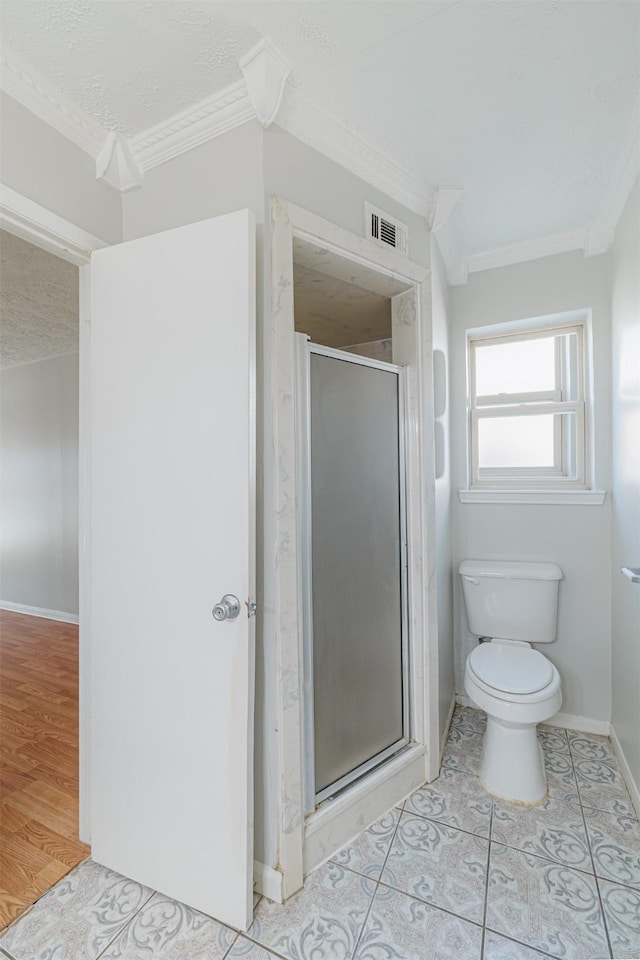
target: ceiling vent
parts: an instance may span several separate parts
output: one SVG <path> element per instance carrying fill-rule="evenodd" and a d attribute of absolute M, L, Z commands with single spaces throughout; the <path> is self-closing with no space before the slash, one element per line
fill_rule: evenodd
<path fill-rule="evenodd" d="M 408 226 L 369 203 L 365 201 L 365 236 L 379 245 L 392 248 L 403 255 L 408 256 Z"/>

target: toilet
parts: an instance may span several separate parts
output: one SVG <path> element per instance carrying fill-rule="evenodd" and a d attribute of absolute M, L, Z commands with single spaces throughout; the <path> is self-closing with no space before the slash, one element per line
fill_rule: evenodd
<path fill-rule="evenodd" d="M 480 641 L 465 661 L 464 689 L 474 704 L 487 714 L 487 722 L 479 777 L 485 789 L 500 798 L 525 804 L 535 804 L 546 800 L 547 788 L 543 757 L 536 733 L 537 724 L 551 718 L 560 708 L 562 700 L 560 675 L 554 665 L 531 644 L 552 643 L 556 637 L 558 590 L 563 571 L 553 563 L 464 560 L 459 568 L 469 629 Z"/>

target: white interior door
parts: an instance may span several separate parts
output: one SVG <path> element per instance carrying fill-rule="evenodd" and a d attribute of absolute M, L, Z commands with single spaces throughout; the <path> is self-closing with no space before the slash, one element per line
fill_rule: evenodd
<path fill-rule="evenodd" d="M 91 617 L 91 853 L 97 861 L 236 927 L 246 928 L 250 920 L 253 859 L 253 624 L 246 605 L 254 586 L 254 456 L 255 226 L 250 211 L 242 211 L 98 251 L 91 260 Z M 219 623 L 212 616 L 212 607 L 227 593 L 240 599 L 240 615 Z"/>

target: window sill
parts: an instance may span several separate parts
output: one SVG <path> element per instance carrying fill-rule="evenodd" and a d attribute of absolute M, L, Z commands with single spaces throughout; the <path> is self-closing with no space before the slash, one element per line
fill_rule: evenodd
<path fill-rule="evenodd" d="M 458 492 L 460 503 L 509 504 L 585 505 L 599 506 L 603 504 L 606 496 L 606 491 L 578 490 L 557 491 L 550 490 L 476 490 L 461 489 Z"/>

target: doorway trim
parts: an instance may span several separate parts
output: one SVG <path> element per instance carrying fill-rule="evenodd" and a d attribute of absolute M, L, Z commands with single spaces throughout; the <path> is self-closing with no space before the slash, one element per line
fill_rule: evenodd
<path fill-rule="evenodd" d="M 90 672 L 90 639 L 88 633 L 90 606 L 90 527 L 89 523 L 90 501 L 90 421 L 89 363 L 91 331 L 89 289 L 89 271 L 92 252 L 111 245 L 0 182 L 0 228 L 79 267 L 79 535 L 79 767 L 79 839 L 89 845 L 91 841 L 90 752 L 90 705 L 88 696 Z"/>
<path fill-rule="evenodd" d="M 270 464 L 265 463 L 265 480 L 270 469 L 271 500 L 265 500 L 265 538 L 275 559 L 275 587 L 273 595 L 273 635 L 276 683 L 275 727 L 277 731 L 279 775 L 276 788 L 278 866 L 282 876 L 282 899 L 286 899 L 302 887 L 305 875 L 397 801 L 394 792 L 408 793 L 420 783 L 437 777 L 439 762 L 437 602 L 436 589 L 435 492 L 430 272 L 392 250 L 388 251 L 281 198 L 273 197 L 270 202 L 271 272 L 271 312 L 265 352 L 269 359 L 270 379 L 265 395 L 267 421 L 272 438 Z M 319 261 L 329 254 L 349 263 L 353 275 L 359 271 L 397 282 L 392 300 L 393 363 L 407 366 L 408 437 L 407 478 L 409 620 L 412 640 L 411 701 L 413 744 L 405 753 L 360 781 L 305 820 L 304 803 L 303 677 L 301 561 L 301 525 L 296 457 L 297 436 L 295 410 L 296 372 L 293 256 L 294 240 L 300 240 L 317 249 Z"/>

